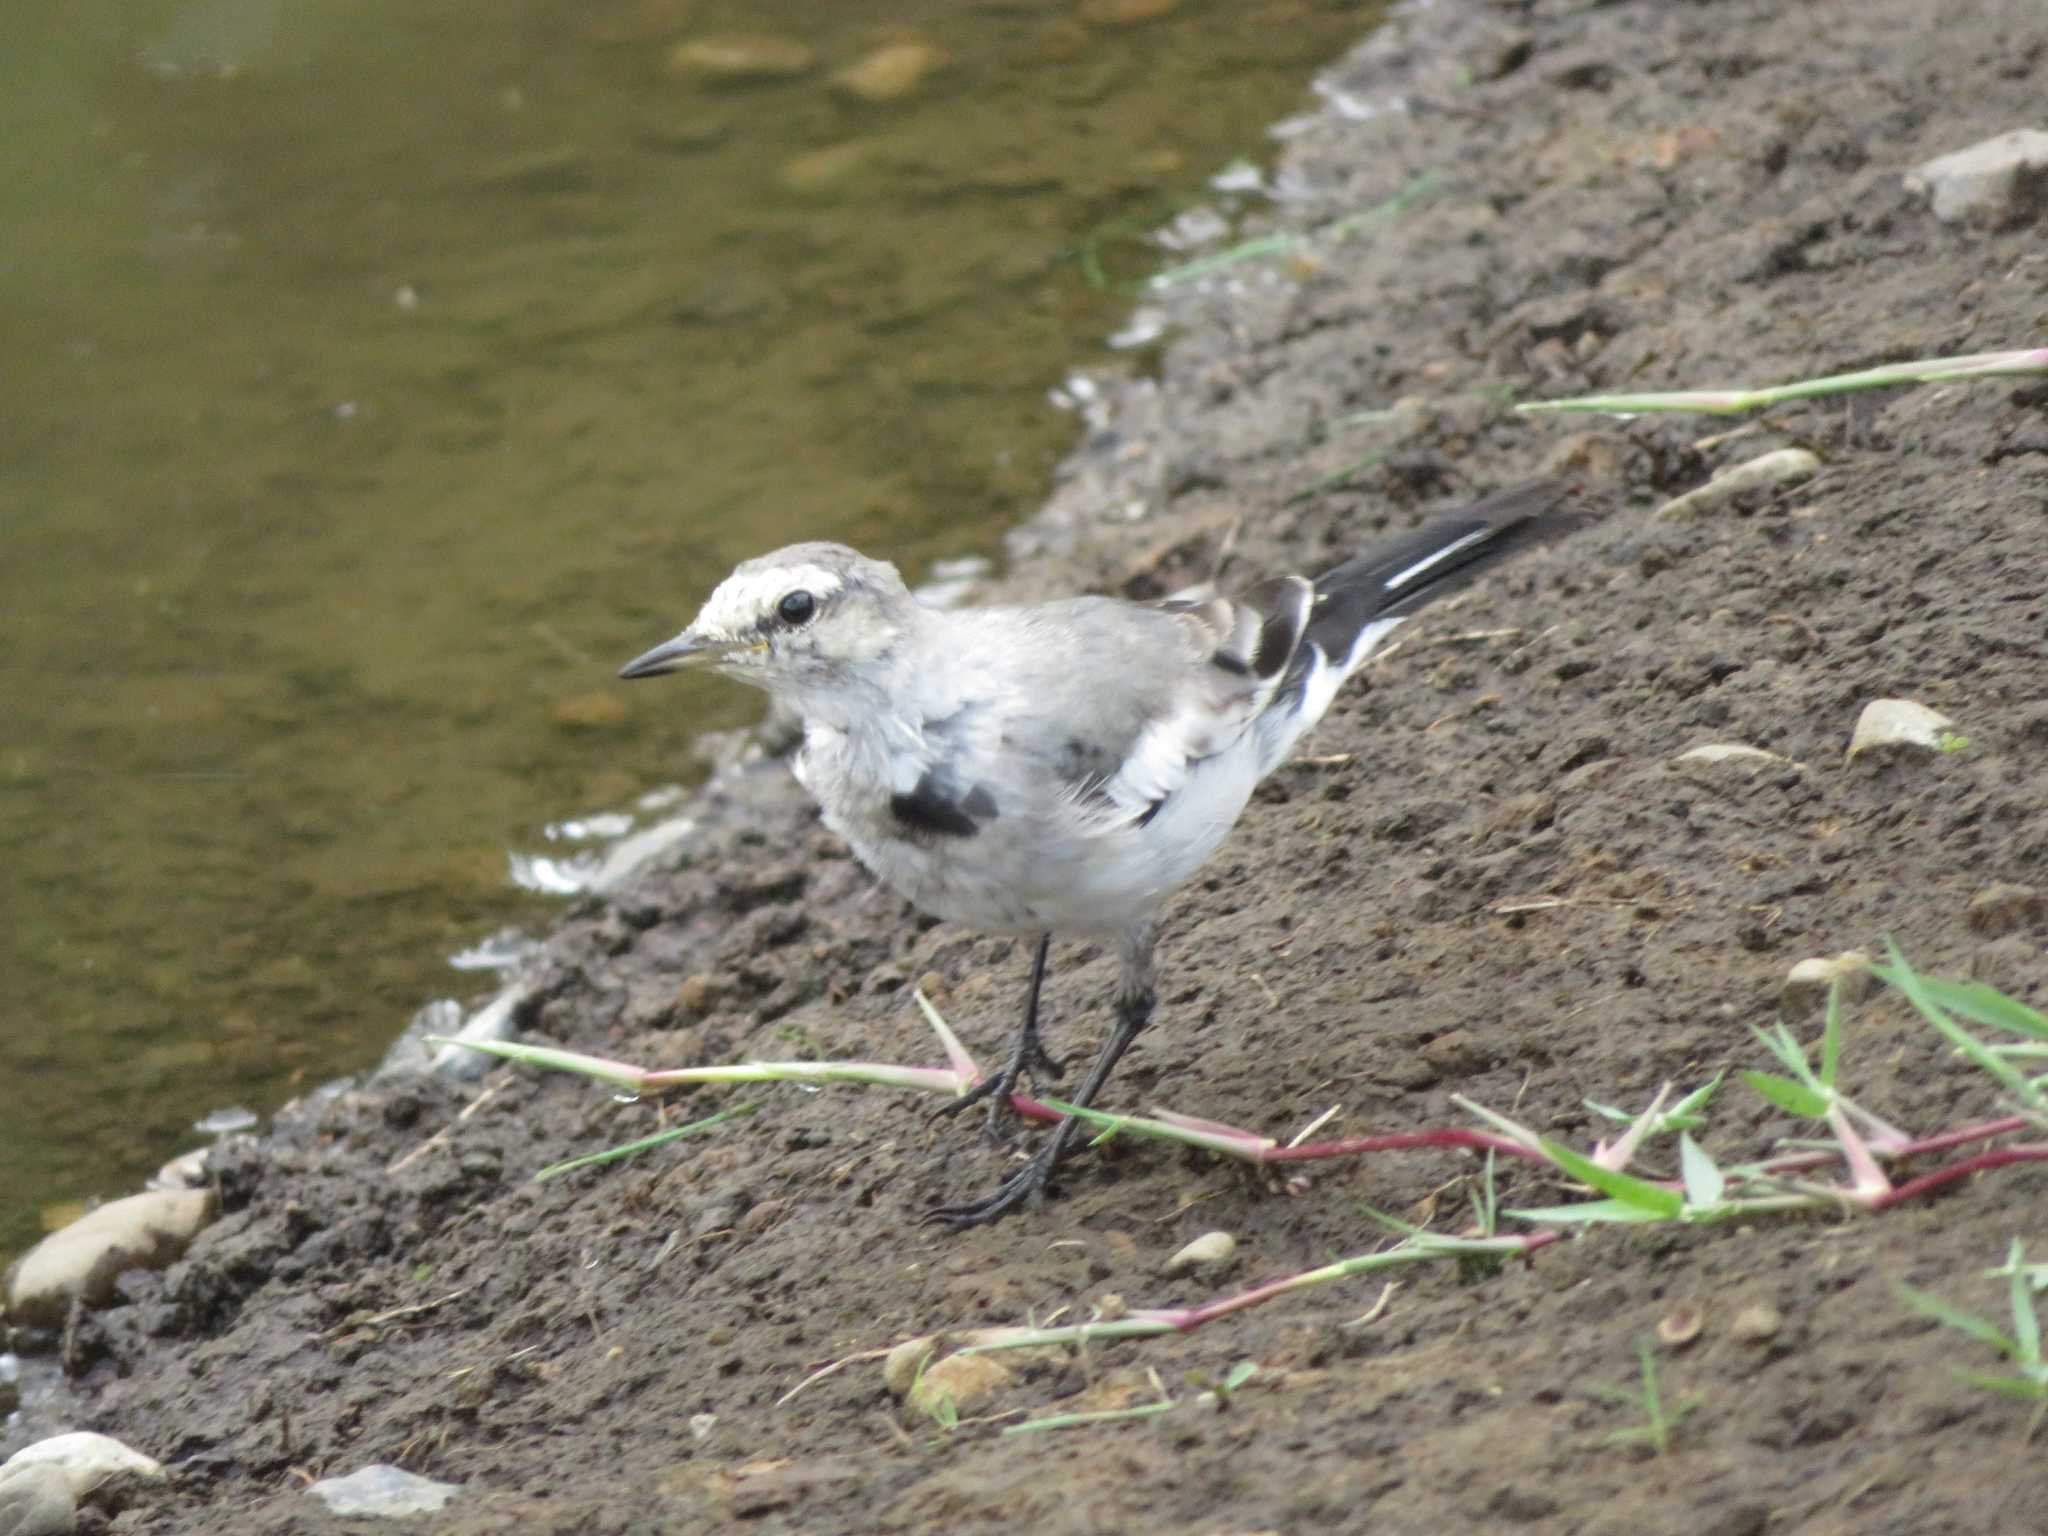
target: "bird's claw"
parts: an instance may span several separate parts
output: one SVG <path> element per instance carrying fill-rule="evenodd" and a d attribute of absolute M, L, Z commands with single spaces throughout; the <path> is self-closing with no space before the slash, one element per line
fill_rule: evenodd
<path fill-rule="evenodd" d="M 1050 1144 L 1024 1166 L 1007 1177 L 992 1197 L 970 1204 L 934 1208 L 923 1215 L 920 1225 L 943 1225 L 954 1232 L 993 1222 L 1037 1197 L 1047 1185 L 1057 1157 L 1046 1154 L 1056 1152 L 1055 1145 Z"/>
<path fill-rule="evenodd" d="M 1064 1060 L 1051 1055 L 1034 1036 L 1021 1053 L 1017 1064 L 1036 1081 L 1042 1078 L 1057 1082 L 1064 1077 L 1066 1066 Z"/>
<path fill-rule="evenodd" d="M 935 1108 L 929 1118 L 952 1118 L 970 1106 L 996 1096 L 991 1110 L 998 1113 L 1016 1087 L 1015 1063 L 993 1074 L 983 1077 L 953 1099 Z"/>
<path fill-rule="evenodd" d="M 1065 1072 L 1064 1062 L 1052 1057 L 1035 1038 L 1020 1046 L 1008 1063 L 996 1072 L 980 1079 L 958 1096 L 933 1110 L 930 1118 L 952 1118 L 973 1104 L 992 1099 L 989 1114 L 989 1132 L 995 1136 L 1000 1119 L 1020 1081 L 1028 1075 L 1035 1082 L 1042 1077 L 1056 1082 Z"/>

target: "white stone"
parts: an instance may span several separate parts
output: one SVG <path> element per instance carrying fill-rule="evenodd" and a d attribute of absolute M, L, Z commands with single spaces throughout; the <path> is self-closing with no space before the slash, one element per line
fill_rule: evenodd
<path fill-rule="evenodd" d="M 101 1486 L 118 1480 L 163 1481 L 166 1473 L 159 1463 L 107 1435 L 82 1431 L 56 1435 L 37 1442 L 14 1454 L 0 1470 L 0 1478 L 12 1478 L 20 1469 L 39 1466 L 53 1467 L 63 1475 L 73 1501 L 85 1499 Z"/>
<path fill-rule="evenodd" d="M 320 1498 L 336 1515 L 395 1517 L 440 1511 L 463 1486 L 434 1481 L 386 1464 L 371 1464 L 341 1478 L 327 1478 L 309 1485 L 307 1492 Z"/>
<path fill-rule="evenodd" d="M 6 1288 L 9 1315 L 21 1322 L 52 1327 L 62 1322 L 74 1299 L 82 1297 L 88 1305 L 101 1305 L 112 1298 L 114 1278 L 129 1268 L 160 1268 L 176 1260 L 215 1212 L 211 1190 L 152 1190 L 103 1205 L 37 1243 L 10 1271 Z"/>
<path fill-rule="evenodd" d="M 1222 1267 L 1230 1262 L 1235 1253 L 1235 1239 L 1230 1233 L 1218 1230 L 1206 1233 L 1191 1241 L 1178 1251 L 1166 1262 L 1165 1273 L 1173 1274 L 1188 1270 Z"/>
<path fill-rule="evenodd" d="M 2048 197 L 2048 131 L 2019 128 L 1927 162 L 1905 176 L 1907 190 L 1929 198 L 1936 218 L 1944 222 L 1974 222 L 1998 227 L 2026 221 Z"/>
<path fill-rule="evenodd" d="M 17 1468 L 0 1469 L 0 1536 L 68 1536 L 76 1527 L 75 1500 L 62 1469 L 49 1464 L 27 1464 Z"/>
<path fill-rule="evenodd" d="M 1868 751 L 1906 748 L 1940 752 L 1951 738 L 1950 728 L 1955 724 L 1950 718 L 1916 701 L 1903 699 L 1877 699 L 1866 705 L 1858 717 L 1848 750 L 1851 759 Z"/>
<path fill-rule="evenodd" d="M 1673 760 L 1676 764 L 1692 764 L 1712 766 L 1729 765 L 1754 773 L 1783 768 L 1803 769 L 1803 765 L 1794 760 L 1760 748 L 1737 743 L 1711 743 L 1691 748 L 1677 755 Z"/>
<path fill-rule="evenodd" d="M 1821 1006 L 1833 985 L 1840 982 L 1843 1001 L 1860 1002 L 1872 989 L 1875 981 L 1868 968 L 1871 957 L 1864 952 L 1851 950 L 1831 957 L 1813 957 L 1799 961 L 1790 969 L 1781 990 L 1781 1010 L 1792 1019 L 1804 1018 Z"/>
<path fill-rule="evenodd" d="M 1798 483 L 1814 476 L 1822 466 L 1818 457 L 1806 449 L 1788 448 L 1767 453 L 1721 471 L 1702 486 L 1659 507 L 1654 515 L 1659 518 L 1678 519 L 1694 516 L 1750 490 Z"/>

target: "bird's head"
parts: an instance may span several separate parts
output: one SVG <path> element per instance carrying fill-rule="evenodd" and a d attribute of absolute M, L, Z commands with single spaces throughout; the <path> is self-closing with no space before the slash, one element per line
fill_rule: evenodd
<path fill-rule="evenodd" d="M 895 566 L 867 558 L 842 545 L 814 542 L 794 545 L 743 563 L 712 592 L 694 621 L 676 637 L 630 661 L 618 674 L 627 679 L 655 676 L 693 665 L 704 665 L 774 693 L 799 695 L 816 687 L 844 684 L 894 648 L 917 609 Z"/>

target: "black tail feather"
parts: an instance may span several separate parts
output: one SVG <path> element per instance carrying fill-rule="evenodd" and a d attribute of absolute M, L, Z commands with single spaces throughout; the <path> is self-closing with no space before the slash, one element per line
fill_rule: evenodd
<path fill-rule="evenodd" d="M 1572 488 L 1563 481 L 1541 479 L 1505 489 L 1469 506 L 1438 517 L 1411 532 L 1378 545 L 1316 579 L 1314 607 L 1304 638 L 1333 658 L 1345 657 L 1362 628 L 1376 620 L 1404 615 L 1461 588 L 1510 555 L 1567 534 L 1588 521 L 1590 514 L 1570 501 Z"/>

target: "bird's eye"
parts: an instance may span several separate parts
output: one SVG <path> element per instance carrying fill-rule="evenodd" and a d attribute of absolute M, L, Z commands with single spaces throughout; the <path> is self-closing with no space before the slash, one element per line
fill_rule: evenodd
<path fill-rule="evenodd" d="M 782 621 L 793 627 L 799 627 L 809 622 L 816 612 L 816 600 L 811 592 L 798 588 L 786 594 L 778 601 L 777 612 Z"/>

